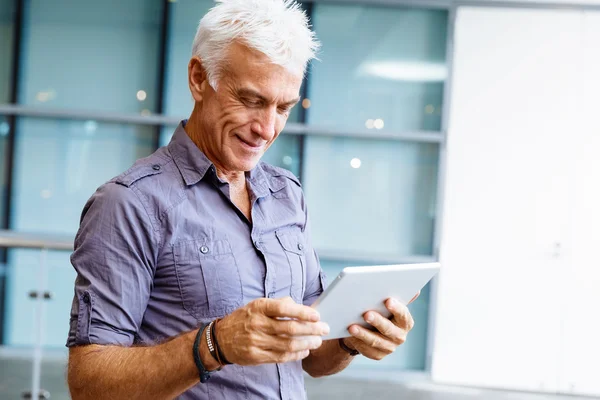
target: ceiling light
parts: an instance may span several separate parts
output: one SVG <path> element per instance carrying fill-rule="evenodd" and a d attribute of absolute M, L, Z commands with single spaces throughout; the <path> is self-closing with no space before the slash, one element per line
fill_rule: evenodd
<path fill-rule="evenodd" d="M 380 61 L 378 62 L 367 62 L 362 64 L 358 69 L 358 74 L 364 76 L 369 76 L 391 80 L 400 81 L 431 82 L 442 82 L 447 79 L 448 73 L 446 63 L 417 62 L 413 61 Z"/>

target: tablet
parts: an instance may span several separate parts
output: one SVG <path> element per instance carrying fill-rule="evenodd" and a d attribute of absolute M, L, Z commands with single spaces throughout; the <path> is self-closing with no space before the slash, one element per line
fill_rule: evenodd
<path fill-rule="evenodd" d="M 411 264 L 361 267 L 348 267 L 344 269 L 323 293 L 319 297 L 312 306 L 320 313 L 321 321 L 328 323 L 330 327 L 330 333 L 322 338 L 325 340 L 351 336 L 348 331 L 349 326 L 356 324 L 369 328 L 373 328 L 364 321 L 363 314 L 368 311 L 377 311 L 386 317 L 391 317 L 391 314 L 384 305 L 385 300 L 392 297 L 406 305 L 440 270 L 440 263 L 423 263 L 421 264 Z"/>

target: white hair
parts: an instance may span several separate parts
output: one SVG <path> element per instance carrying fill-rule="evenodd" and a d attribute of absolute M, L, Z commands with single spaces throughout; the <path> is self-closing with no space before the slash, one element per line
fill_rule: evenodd
<path fill-rule="evenodd" d="M 201 19 L 194 39 L 192 51 L 194 56 L 199 56 L 207 73 L 208 81 L 215 91 L 222 71 L 229 46 L 236 41 L 267 56 L 272 63 L 280 65 L 293 72 L 304 73 L 309 61 L 315 58 L 320 46 L 315 34 L 311 29 L 307 15 L 295 0 L 216 0 L 217 4 Z"/>

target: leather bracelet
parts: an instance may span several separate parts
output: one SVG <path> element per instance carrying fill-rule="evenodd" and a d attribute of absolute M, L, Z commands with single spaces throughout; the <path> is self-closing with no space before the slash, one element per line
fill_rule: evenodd
<path fill-rule="evenodd" d="M 219 362 L 223 365 L 231 365 L 232 363 L 227 360 L 222 351 L 218 343 L 216 332 L 216 327 L 217 323 L 221 320 L 221 318 L 217 318 L 219 319 L 215 320 L 213 325 L 212 326 L 212 336 L 213 340 L 218 356 Z"/>
<path fill-rule="evenodd" d="M 215 350 L 214 335 L 213 337 L 215 321 L 211 321 L 205 331 L 206 332 L 205 334 L 208 348 L 211 355 L 215 361 L 219 364 L 219 369 L 218 367 L 217 371 L 221 369 L 222 364 L 219 358 L 218 354 Z"/>
<path fill-rule="evenodd" d="M 199 329 L 198 333 L 196 335 L 193 347 L 193 355 L 195 363 L 199 373 L 201 383 L 205 383 L 209 380 L 211 376 L 211 372 L 207 370 L 202 362 L 199 348 L 204 331 L 206 327 L 206 324 L 202 324 Z"/>
<path fill-rule="evenodd" d="M 347 346 L 344 341 L 344 338 L 339 338 L 338 341 L 339 344 L 342 350 L 343 350 L 353 357 L 359 354 L 360 354 L 358 350 L 352 349 Z"/>

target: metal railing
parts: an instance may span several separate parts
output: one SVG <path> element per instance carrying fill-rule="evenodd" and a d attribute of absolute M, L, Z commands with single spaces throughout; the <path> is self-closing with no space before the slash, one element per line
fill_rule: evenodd
<path fill-rule="evenodd" d="M 22 233 L 6 230 L 0 230 L 0 248 L 39 249 L 65 251 L 73 251 L 73 236 L 69 235 L 46 235 Z"/>
<path fill-rule="evenodd" d="M 73 251 L 73 238 L 70 236 L 43 235 L 35 234 L 17 233 L 12 231 L 0 230 L 0 248 L 23 249 L 36 249 L 40 250 L 40 257 L 37 289 L 29 292 L 28 296 L 36 301 L 34 336 L 35 336 L 32 359 L 32 376 L 31 389 L 23 393 L 23 398 L 36 399 L 50 399 L 50 393 L 40 388 L 42 353 L 44 336 L 43 338 L 46 313 L 46 302 L 52 299 L 52 295 L 48 290 L 48 284 L 47 255 L 49 250 L 66 251 Z"/>

